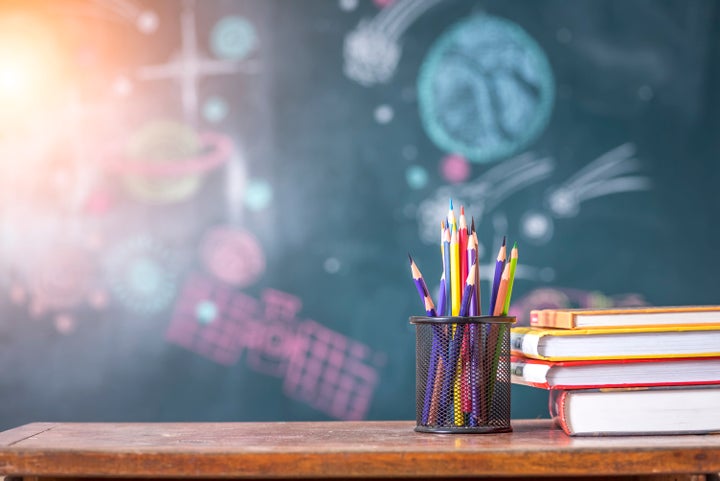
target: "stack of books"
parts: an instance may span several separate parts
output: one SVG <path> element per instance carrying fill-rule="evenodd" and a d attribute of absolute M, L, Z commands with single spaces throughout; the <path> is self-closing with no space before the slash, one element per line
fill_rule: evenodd
<path fill-rule="evenodd" d="M 614 309 L 548 309 L 531 311 L 530 327 L 517 327 L 511 329 L 511 382 L 550 390 L 550 414 L 568 435 L 694 434 L 720 432 L 720 306 L 684 306 L 680 307 L 653 307 Z"/>

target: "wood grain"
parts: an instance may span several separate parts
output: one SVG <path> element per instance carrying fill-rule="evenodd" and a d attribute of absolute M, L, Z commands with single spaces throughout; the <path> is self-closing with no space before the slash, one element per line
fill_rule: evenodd
<path fill-rule="evenodd" d="M 262 477 L 347 478 L 352 477 L 557 476 L 658 475 L 720 473 L 720 435 L 616 437 L 612 438 L 570 438 L 546 420 L 513 421 L 513 433 L 485 435 L 436 435 L 413 432 L 414 423 L 405 421 L 286 423 L 88 423 L 31 424 L 0 433 L 0 475 L 52 477 L 101 477 L 105 476 L 182 478 L 258 478 Z"/>

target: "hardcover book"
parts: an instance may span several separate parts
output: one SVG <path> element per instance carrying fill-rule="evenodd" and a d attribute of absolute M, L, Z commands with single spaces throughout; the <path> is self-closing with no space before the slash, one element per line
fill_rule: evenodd
<path fill-rule="evenodd" d="M 513 354 L 537 359 L 562 360 L 680 358 L 685 357 L 720 357 L 720 326 L 704 325 L 690 325 L 686 326 L 660 326 L 577 329 L 568 330 L 527 327 L 516 327 L 511 329 L 511 350 Z"/>
<path fill-rule="evenodd" d="M 698 387 L 667 387 L 550 391 L 555 394 L 551 400 L 551 414 L 566 434 L 576 436 L 646 435 L 651 434 L 703 434 L 720 432 L 720 386 L 700 386 Z"/>
<path fill-rule="evenodd" d="M 720 384 L 720 358 L 632 359 L 580 361 L 550 361 L 511 356 L 511 378 L 513 383 L 546 389 L 571 389 L 625 387 L 644 387 L 664 385 L 683 385 Z"/>
<path fill-rule="evenodd" d="M 550 309 L 532 310 L 530 314 L 530 326 L 566 329 L 621 326 L 649 326 L 672 325 L 704 324 L 720 326 L 720 306 L 675 306 L 673 307 L 649 307 L 594 309 Z"/>

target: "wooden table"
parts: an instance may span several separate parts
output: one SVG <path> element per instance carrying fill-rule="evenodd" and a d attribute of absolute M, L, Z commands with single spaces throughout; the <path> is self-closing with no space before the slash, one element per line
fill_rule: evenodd
<path fill-rule="evenodd" d="M 512 423 L 513 433 L 485 435 L 440 435 L 415 433 L 413 422 L 211 423 L 33 423 L 0 433 L 0 476 L 21 477 L 29 481 L 109 477 L 136 478 L 295 478 L 486 477 L 518 477 L 561 476 L 571 477 L 621 475 L 638 480 L 640 475 L 654 475 L 654 479 L 717 479 L 716 473 L 720 472 L 720 435 L 661 436 L 599 438 L 570 438 L 546 420 L 519 420 Z"/>

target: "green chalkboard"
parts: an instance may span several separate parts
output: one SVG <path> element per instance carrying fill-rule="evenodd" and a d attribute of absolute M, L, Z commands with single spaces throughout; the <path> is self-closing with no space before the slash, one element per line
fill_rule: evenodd
<path fill-rule="evenodd" d="M 116 421 L 376 419 L 411 419 L 415 408 L 415 333 L 407 318 L 423 313 L 406 260 L 411 252 L 435 294 L 440 278 L 439 224 L 451 199 L 475 219 L 480 241 L 483 293 L 488 293 L 490 269 L 502 236 L 519 243 L 520 255 L 511 313 L 524 325 L 530 308 L 560 306 L 716 304 L 720 257 L 717 253 L 720 103 L 720 15 L 717 1 L 548 1 L 383 0 L 231 1 L 126 0 L 108 3 L 79 0 L 49 6 L 42 2 L 11 2 L 0 9 L 0 42 L 41 60 L 33 78 L 33 95 L 24 97 L 3 83 L 0 93 L 19 107 L 0 121 L 0 429 L 32 421 Z M 513 385 L 512 417 L 548 417 L 547 392 Z"/>

